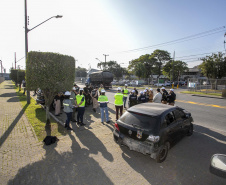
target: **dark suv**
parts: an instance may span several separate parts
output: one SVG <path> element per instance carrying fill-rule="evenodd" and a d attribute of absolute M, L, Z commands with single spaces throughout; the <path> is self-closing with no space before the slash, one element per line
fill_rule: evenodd
<path fill-rule="evenodd" d="M 115 128 L 113 132 L 114 140 L 119 144 L 128 146 L 132 150 L 143 153 L 144 154 L 148 154 L 154 159 L 158 162 L 162 162 L 166 159 L 170 146 L 180 139 L 184 135 L 189 136 L 193 134 L 193 119 L 190 113 L 179 107 L 156 103 L 143 103 L 138 105 L 137 105 L 130 108 L 125 112 L 115 124 Z"/>

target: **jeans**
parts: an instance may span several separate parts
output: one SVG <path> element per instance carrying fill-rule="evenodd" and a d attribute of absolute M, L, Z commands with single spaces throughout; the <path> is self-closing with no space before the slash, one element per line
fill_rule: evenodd
<path fill-rule="evenodd" d="M 72 112 L 68 112 L 70 113 L 66 113 L 67 117 L 66 123 L 66 127 L 69 127 L 69 124 L 72 116 Z"/>
<path fill-rule="evenodd" d="M 125 109 L 126 105 L 127 97 L 123 97 L 124 107 Z"/>
<path fill-rule="evenodd" d="M 81 123 L 83 123 L 83 116 L 85 111 L 85 107 L 78 107 L 77 109 L 78 111 L 77 116 L 77 120 L 78 124 L 80 119 Z"/>
<path fill-rule="evenodd" d="M 101 122 L 104 122 L 104 113 L 105 111 L 106 118 L 106 122 L 110 121 L 109 120 L 108 107 L 100 107 L 101 117 Z"/>

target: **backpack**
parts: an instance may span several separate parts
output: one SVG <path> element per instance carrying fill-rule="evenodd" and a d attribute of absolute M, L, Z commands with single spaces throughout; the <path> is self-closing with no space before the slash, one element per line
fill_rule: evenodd
<path fill-rule="evenodd" d="M 50 145 L 54 143 L 59 140 L 56 136 L 46 136 L 44 140 L 43 141 L 46 145 Z"/>

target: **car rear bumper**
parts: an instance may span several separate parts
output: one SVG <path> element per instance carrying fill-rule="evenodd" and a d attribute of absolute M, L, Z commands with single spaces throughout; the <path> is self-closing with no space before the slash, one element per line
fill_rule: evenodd
<path fill-rule="evenodd" d="M 128 147 L 131 150 L 139 152 L 145 155 L 149 154 L 151 158 L 156 159 L 156 154 L 158 150 L 158 148 L 156 148 L 155 149 L 154 144 L 150 144 L 146 142 L 144 142 L 138 141 L 128 137 L 123 134 L 119 132 L 116 129 L 113 131 L 114 139 L 119 145 L 124 145 Z"/>

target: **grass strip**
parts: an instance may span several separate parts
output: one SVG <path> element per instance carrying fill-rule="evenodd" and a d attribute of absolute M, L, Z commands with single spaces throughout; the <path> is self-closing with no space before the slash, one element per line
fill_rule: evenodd
<path fill-rule="evenodd" d="M 192 94 L 204 95 L 208 95 L 207 96 L 209 95 L 214 96 L 222 96 L 222 93 L 205 93 L 201 92 L 189 91 L 183 91 L 179 93 Z"/>
<path fill-rule="evenodd" d="M 46 111 L 38 104 L 36 104 L 36 101 L 32 98 L 31 97 L 30 103 L 27 107 L 25 111 L 25 114 L 28 119 L 29 122 L 32 126 L 39 141 L 42 141 L 47 135 L 58 136 L 66 135 L 66 131 L 63 127 L 62 125 L 58 124 L 55 120 L 51 118 L 51 123 L 47 128 L 46 125 Z M 17 94 L 21 103 L 23 109 L 27 104 L 27 96 L 23 94 L 23 90 L 19 92 L 19 88 L 16 88 Z"/>

